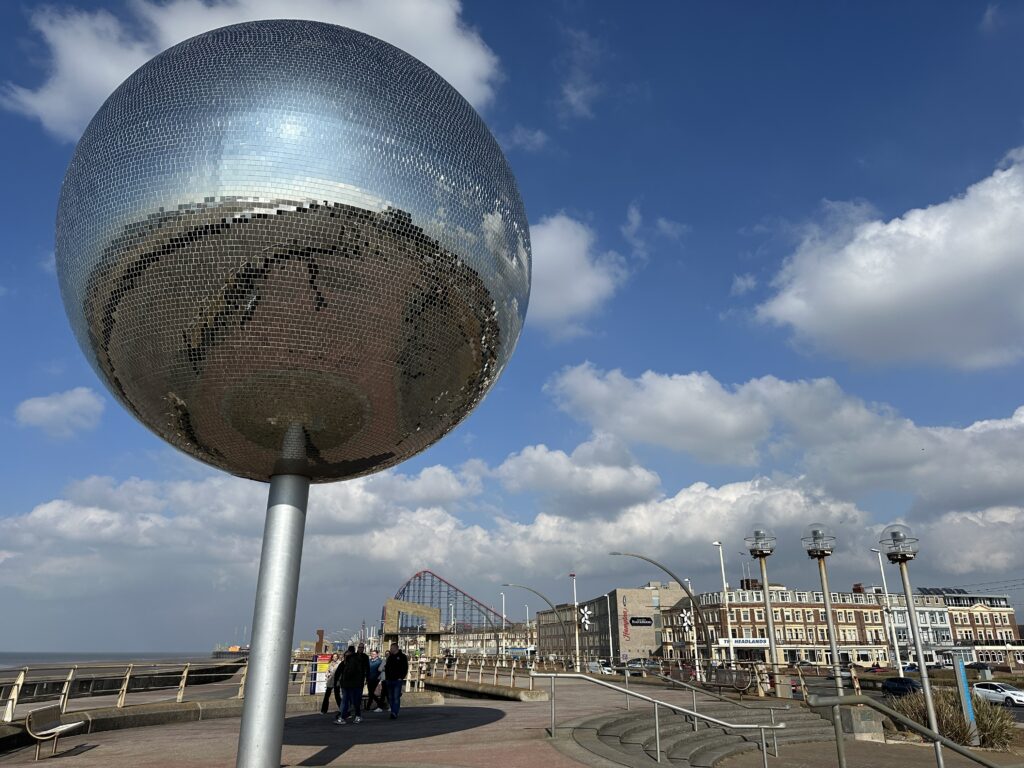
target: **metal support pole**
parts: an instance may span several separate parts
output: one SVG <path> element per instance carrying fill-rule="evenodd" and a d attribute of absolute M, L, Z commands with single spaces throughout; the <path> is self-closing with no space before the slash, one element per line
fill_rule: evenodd
<path fill-rule="evenodd" d="M 920 678 L 923 689 L 930 730 L 940 734 L 926 664 L 923 655 L 923 649 L 921 641 L 913 598 L 913 594 L 906 562 L 898 562 L 907 605 L 908 619 L 913 638 Z M 944 762 L 941 744 L 935 740 L 934 745 L 937 768 L 944 768 Z"/>
<path fill-rule="evenodd" d="M 629 711 L 631 706 L 630 697 L 628 692 L 629 688 L 629 679 L 630 675 L 628 666 L 624 668 L 624 685 L 627 692 L 626 695 L 626 710 Z"/>
<path fill-rule="evenodd" d="M 904 673 L 902 661 L 900 655 L 893 618 L 890 598 L 887 586 L 883 564 L 881 551 L 877 549 L 872 549 L 877 554 L 882 582 L 885 605 L 883 612 L 887 633 L 887 638 L 891 643 L 893 654 L 899 677 L 904 677 Z"/>
<path fill-rule="evenodd" d="M 605 593 L 608 625 L 608 642 L 609 658 L 608 662 L 610 666 L 614 665 L 615 661 L 614 657 L 612 628 L 613 624 L 612 616 L 610 608 L 610 593 Z"/>
<path fill-rule="evenodd" d="M 129 664 L 126 670 L 119 693 L 116 705 L 117 708 L 123 708 L 124 706 L 126 696 L 130 682 L 131 675 L 133 670 L 133 664 Z"/>
<path fill-rule="evenodd" d="M 575 634 L 575 672 L 582 672 L 581 664 L 580 649 L 579 620 L 579 606 L 577 597 L 576 580 L 575 574 L 570 574 L 572 578 L 573 593 L 574 619 L 573 621 Z"/>
<path fill-rule="evenodd" d="M 77 665 L 75 665 L 70 669 L 63 686 L 60 701 L 60 712 L 63 714 L 66 710 L 67 704 L 70 697 L 71 689 L 71 684 L 76 673 Z"/>
<path fill-rule="evenodd" d="M 249 667 L 248 694 L 244 700 L 236 763 L 237 768 L 280 768 L 284 721 L 287 700 L 288 670 L 291 653 L 309 485 L 309 478 L 297 475 L 275 475 L 271 479 L 255 605 Z"/>
<path fill-rule="evenodd" d="M 771 606 L 768 582 L 766 562 L 767 558 L 762 556 L 758 558 L 760 566 L 763 594 L 767 625 L 767 631 L 769 643 L 770 667 L 776 688 L 776 694 L 777 696 L 778 684 L 777 678 L 778 672 L 778 659 L 772 606 Z"/>
<path fill-rule="evenodd" d="M 714 543 L 719 548 L 722 583 L 723 588 L 722 597 L 722 609 L 724 613 L 725 627 L 729 661 L 731 666 L 735 668 L 735 650 L 732 636 L 731 619 L 729 612 L 729 608 L 728 589 L 725 570 L 724 559 L 724 545 L 718 542 Z"/>
<path fill-rule="evenodd" d="M 661 749 L 660 730 L 659 707 L 656 701 L 654 707 L 655 736 L 656 740 L 656 760 L 659 764 L 661 761 Z"/>
<path fill-rule="evenodd" d="M 176 699 L 176 703 L 182 703 L 184 696 L 189 671 L 190 667 L 190 663 L 186 663 L 183 670 L 179 683 Z"/>
<path fill-rule="evenodd" d="M 835 629 L 832 610 L 832 605 L 824 556 L 816 557 L 822 587 L 831 656 L 837 694 L 841 698 L 844 694 L 838 650 L 835 635 Z M 839 768 L 846 768 L 845 749 L 843 738 L 843 730 L 839 705 L 833 705 L 832 714 L 836 743 L 836 749 Z"/>
<path fill-rule="evenodd" d="M 556 716 L 556 679 L 553 675 L 551 678 L 550 702 L 551 716 L 551 730 L 550 728 L 551 737 L 555 738 Z"/>

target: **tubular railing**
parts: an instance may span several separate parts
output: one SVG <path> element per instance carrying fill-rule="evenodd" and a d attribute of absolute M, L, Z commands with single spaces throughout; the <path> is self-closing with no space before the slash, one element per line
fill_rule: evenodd
<path fill-rule="evenodd" d="M 3 707 L 0 722 L 12 722 L 15 718 L 15 710 L 19 703 L 31 703 L 57 700 L 62 712 L 66 710 L 70 700 L 103 696 L 116 697 L 116 708 L 123 708 L 132 694 L 175 691 L 162 699 L 172 697 L 178 702 L 183 702 L 187 686 L 237 688 L 238 682 L 232 680 L 241 670 L 244 676 L 245 664 L 226 660 L 211 660 L 207 662 L 190 661 L 168 662 L 141 662 L 31 666 L 0 672 L 0 703 Z"/>
<path fill-rule="evenodd" d="M 555 738 L 556 728 L 556 679 L 578 679 L 616 691 L 630 697 L 654 704 L 655 746 L 657 763 L 662 761 L 661 748 L 661 737 L 659 708 L 663 707 L 676 712 L 692 720 L 696 731 L 698 720 L 729 730 L 759 730 L 760 740 L 763 767 L 767 768 L 768 749 L 765 730 L 775 731 L 785 728 L 785 724 L 763 724 L 730 723 L 708 715 L 650 697 L 587 675 L 576 673 L 541 673 L 531 672 L 532 677 L 551 678 L 551 688 L 549 696 L 551 704 L 551 737 Z M 778 748 L 776 739 L 773 757 L 778 757 Z"/>
<path fill-rule="evenodd" d="M 811 694 L 806 702 L 812 707 L 821 706 L 825 707 L 840 706 L 865 705 L 881 713 L 898 722 L 932 742 L 936 742 L 968 759 L 988 768 L 1022 768 L 1021 766 L 1001 765 L 988 760 L 969 749 L 939 734 L 925 726 L 901 714 L 870 697 L 864 695 L 832 696 L 822 696 Z"/>

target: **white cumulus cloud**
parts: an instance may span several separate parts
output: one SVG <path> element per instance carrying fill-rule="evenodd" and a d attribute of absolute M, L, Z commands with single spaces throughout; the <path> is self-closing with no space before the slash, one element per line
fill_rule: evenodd
<path fill-rule="evenodd" d="M 104 401 L 95 391 L 86 387 L 79 387 L 63 392 L 24 400 L 15 408 L 15 419 L 19 425 L 41 429 L 52 437 L 60 439 L 68 438 L 79 432 L 93 430 L 98 424 L 104 408 Z"/>
<path fill-rule="evenodd" d="M 626 280 L 628 273 L 623 259 L 614 252 L 598 250 L 596 232 L 586 224 L 563 213 L 559 213 L 531 226 L 531 241 L 533 256 L 532 284 L 528 320 L 542 328 L 554 338 L 571 338 L 586 332 L 586 320 L 597 312 Z"/>
<path fill-rule="evenodd" d="M 1024 148 L 1011 152 L 1002 166 L 955 198 L 924 208 L 911 210 L 888 222 L 877 218 L 863 205 L 832 205 L 829 223 L 809 230 L 773 282 L 775 294 L 756 309 L 759 319 L 790 328 L 797 338 L 813 347 L 844 358 L 875 363 L 927 363 L 966 369 L 988 368 L 1016 362 L 1024 357 L 1024 316 L 1019 299 L 1024 289 Z"/>
<path fill-rule="evenodd" d="M 49 54 L 45 78 L 37 88 L 8 83 L 0 94 L 0 102 L 7 108 L 39 120 L 48 132 L 60 139 L 74 142 L 107 96 L 133 71 L 162 50 L 210 29 L 246 21 L 286 18 L 313 20 L 343 25 L 378 37 L 412 54 L 439 73 L 479 110 L 491 102 L 501 75 L 497 56 L 461 18 L 461 4 L 456 0 L 293 0 L 284 6 L 277 0 L 132 0 L 122 17 L 107 11 L 45 6 L 32 13 L 32 24 L 43 39 Z"/>

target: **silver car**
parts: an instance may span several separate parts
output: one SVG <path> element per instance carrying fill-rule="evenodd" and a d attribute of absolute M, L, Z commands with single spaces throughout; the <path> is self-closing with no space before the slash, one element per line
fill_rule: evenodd
<path fill-rule="evenodd" d="M 1016 706 L 1024 706 L 1024 691 L 1010 684 L 998 682 L 979 682 L 971 686 L 974 694 L 991 702 L 1002 704 L 1009 707 Z"/>

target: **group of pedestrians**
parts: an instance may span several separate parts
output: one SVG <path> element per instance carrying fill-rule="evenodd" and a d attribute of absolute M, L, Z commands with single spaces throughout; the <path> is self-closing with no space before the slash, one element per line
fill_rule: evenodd
<path fill-rule="evenodd" d="M 352 715 L 351 723 L 362 723 L 362 702 L 364 685 L 368 693 L 366 712 L 380 712 L 390 709 L 390 719 L 398 719 L 402 692 L 408 672 L 408 657 L 402 652 L 397 644 L 392 644 L 386 658 L 381 658 L 375 649 L 366 655 L 364 643 L 357 646 L 349 646 L 342 655 L 334 653 L 328 666 L 327 687 L 320 712 L 327 715 L 332 692 L 339 710 L 334 722 L 340 725 L 348 723 L 350 711 Z"/>

